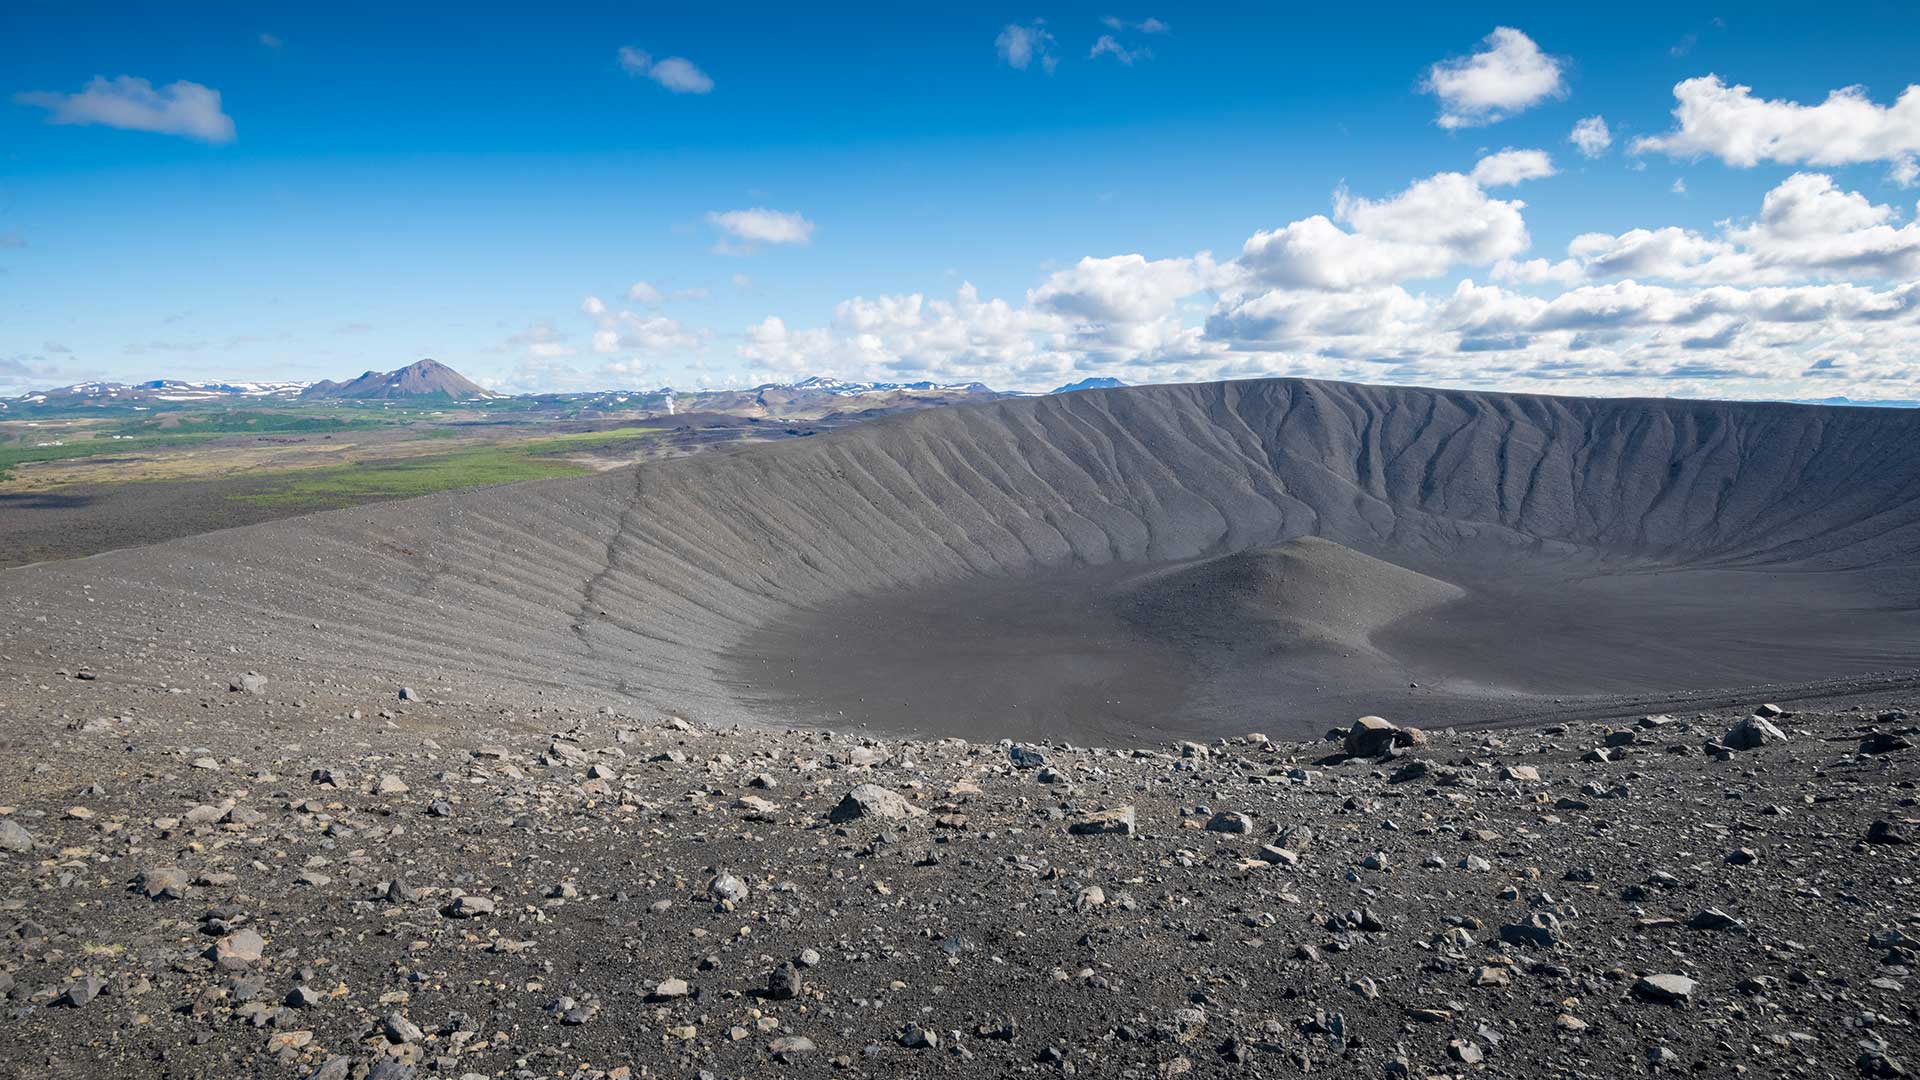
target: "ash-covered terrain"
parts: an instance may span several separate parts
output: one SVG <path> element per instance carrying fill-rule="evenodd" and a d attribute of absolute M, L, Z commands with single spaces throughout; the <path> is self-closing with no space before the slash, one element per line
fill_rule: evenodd
<path fill-rule="evenodd" d="M 373 697 L 325 685 L 183 675 L 168 687 L 38 668 L 9 680 L 1 837 L 6 1071 L 21 1077 L 447 1077 L 1189 1075 L 1617 1077 L 1631 1075 L 1903 1076 L 1915 1062 L 1919 730 L 1897 699 L 1871 695 L 1748 720 L 1733 712 L 1501 731 L 1396 732 L 1365 721 L 1337 740 L 1283 743 L 1258 735 L 1123 751 L 705 727 L 670 718 L 470 697 L 457 686 Z"/>
<path fill-rule="evenodd" d="M 1072 393 L 918 412 L 791 442 L 284 520 L 0 574 L 0 886 L 5 1069 L 32 1076 L 458 1077 L 1334 1074 L 1379 1076 L 1904 1075 L 1917 1059 L 1912 994 L 1920 631 L 1920 413 L 1815 406 L 1548 398 L 1272 380 Z"/>

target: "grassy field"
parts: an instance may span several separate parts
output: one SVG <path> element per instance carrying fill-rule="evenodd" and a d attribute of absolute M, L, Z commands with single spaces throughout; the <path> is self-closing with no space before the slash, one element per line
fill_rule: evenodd
<path fill-rule="evenodd" d="M 532 454 L 548 454 L 591 451 L 639 440 L 660 433 L 663 429 L 655 427 L 624 427 L 600 431 L 583 432 L 547 437 L 519 444 L 519 449 Z"/>
<path fill-rule="evenodd" d="M 399 461 L 297 470 L 270 482 L 269 490 L 232 496 L 261 506 L 326 508 L 348 506 L 377 499 L 413 497 L 439 491 L 579 474 L 592 471 L 588 466 L 564 459 L 563 454 L 584 452 L 645 438 L 658 432 L 656 428 L 632 427 L 596 432 L 577 433 L 515 443 L 462 449 Z"/>
<path fill-rule="evenodd" d="M 0 481 L 12 480 L 19 465 L 77 459 L 145 451 L 159 447 L 182 446 L 225 436 L 221 433 L 190 432 L 170 435 L 110 437 L 69 436 L 57 440 L 63 445 L 37 446 L 24 441 L 0 446 Z"/>
<path fill-rule="evenodd" d="M 0 567 L 81 556 L 354 505 L 533 479 L 561 477 L 752 443 L 810 436 L 836 424 L 810 421 L 759 424 L 723 413 L 653 417 L 616 415 L 573 401 L 537 402 L 516 399 L 432 409 L 314 402 L 180 407 L 176 409 L 102 408 L 0 412 Z"/>
<path fill-rule="evenodd" d="M 112 425 L 85 422 L 68 426 L 0 429 L 0 483 L 15 478 L 20 465 L 144 453 L 158 449 L 188 449 L 209 441 L 247 435 L 305 435 L 361 432 L 394 426 L 391 420 L 351 418 L 287 411 L 247 410 L 200 413 L 173 413 Z M 56 445 L 36 445 L 41 442 L 60 443 Z"/>
<path fill-rule="evenodd" d="M 250 474 L 270 480 L 269 489 L 240 492 L 236 497 L 295 505 L 325 506 L 587 471 L 582 465 L 557 459 L 563 454 L 590 455 L 643 440 L 662 429 L 639 426 L 538 437 L 540 421 L 472 423 L 470 413 L 456 419 L 439 412 L 365 415 L 366 411 L 306 406 L 277 409 L 182 410 L 131 418 L 122 415 L 0 425 L 0 484 L 21 479 L 20 466 L 57 465 L 59 472 L 34 472 L 40 490 L 77 482 L 127 482 Z M 457 443 L 430 451 L 423 443 Z"/>
<path fill-rule="evenodd" d="M 207 433 L 234 434 L 290 434 L 339 433 L 369 430 L 396 425 L 397 421 L 384 418 L 369 418 L 269 410 L 231 410 L 205 413 L 172 413 L 120 425 L 111 432 L 120 435 Z"/>
<path fill-rule="evenodd" d="M 303 469 L 271 482 L 271 490 L 231 496 L 237 500 L 266 506 L 327 508 L 340 507 L 382 498 L 405 498 L 446 490 L 578 474 L 590 471 L 587 467 L 559 459 L 542 459 L 508 448 L 483 447 L 388 463 Z"/>

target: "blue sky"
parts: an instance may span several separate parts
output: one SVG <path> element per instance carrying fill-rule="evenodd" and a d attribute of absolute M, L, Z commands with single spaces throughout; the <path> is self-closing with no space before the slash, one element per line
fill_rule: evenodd
<path fill-rule="evenodd" d="M 1542 391 L 1743 396 L 1920 397 L 1915 324 L 1920 228 L 1913 225 L 1920 100 L 1897 101 L 1920 72 L 1920 9 L 1870 4 L 1731 9 L 1674 4 L 1581 11 L 1439 5 L 1304 10 L 1047 8 L 927 14 L 742 9 L 711 15 L 607 5 L 523 14 L 222 6 L 138 14 L 77 4 L 0 12 L 0 394 L 94 377 L 322 378 L 434 357 L 506 389 L 735 384 L 814 373 L 1041 388 L 1096 373 L 1136 382 L 1284 374 Z M 1608 144 L 1570 142 L 1576 123 L 1602 117 Z"/>

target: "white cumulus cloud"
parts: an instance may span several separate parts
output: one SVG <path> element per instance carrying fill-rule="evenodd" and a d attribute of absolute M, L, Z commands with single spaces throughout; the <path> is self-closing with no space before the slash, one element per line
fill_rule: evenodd
<path fill-rule="evenodd" d="M 1056 272 L 1027 296 L 1029 305 L 1075 320 L 1094 323 L 1150 321 L 1171 314 L 1175 302 L 1216 284 L 1218 272 L 1207 252 L 1195 257 L 1149 260 L 1137 253 L 1103 258 L 1085 257 L 1071 268 Z"/>
<path fill-rule="evenodd" d="M 1136 61 L 1153 57 L 1151 50 L 1146 48 L 1131 49 L 1123 45 L 1112 35 L 1101 35 L 1096 40 L 1089 53 L 1088 59 L 1097 59 L 1104 55 L 1109 55 L 1125 66 L 1132 66 Z"/>
<path fill-rule="evenodd" d="M 1154 259 L 1138 254 L 1086 258 L 1047 275 L 1018 302 L 985 297 L 967 285 L 945 300 L 914 293 L 843 300 L 826 325 L 797 327 L 774 315 L 748 327 L 737 354 L 759 374 L 972 381 L 1008 388 L 1044 388 L 1094 370 L 1135 382 L 1206 380 L 1269 374 L 1533 391 L 1770 397 L 1847 394 L 1861 399 L 1920 397 L 1920 225 L 1819 173 L 1796 174 L 1769 191 L 1752 217 L 1723 223 L 1710 233 L 1669 226 L 1580 235 L 1560 260 L 1529 256 L 1523 203 L 1492 198 L 1470 175 L 1441 172 L 1382 199 L 1337 192 L 1334 211 L 1253 234 L 1239 258 L 1220 264 L 1206 254 Z M 1424 291 L 1416 283 L 1484 266 L 1492 281 L 1459 280 Z"/>
<path fill-rule="evenodd" d="M 1542 51 L 1528 35 L 1512 27 L 1497 27 L 1484 40 L 1482 50 L 1471 55 L 1438 62 L 1429 69 L 1422 88 L 1440 98 L 1442 111 L 1437 123 L 1449 129 L 1484 125 L 1500 121 L 1550 98 L 1565 96 L 1566 90 L 1560 61 Z"/>
<path fill-rule="evenodd" d="M 1659 152 L 1676 157 L 1713 156 L 1734 167 L 1751 167 L 1760 163 L 1838 165 L 1882 161 L 1895 162 L 1920 150 L 1920 86 L 1908 86 L 1891 106 L 1876 105 L 1859 86 L 1836 89 L 1817 105 L 1756 97 L 1749 86 L 1726 84 L 1715 74 L 1685 80 L 1674 87 L 1676 128 L 1669 133 L 1633 140 L 1634 153 Z"/>
<path fill-rule="evenodd" d="M 1027 70 L 1036 60 L 1049 75 L 1057 68 L 1058 60 L 1053 51 L 1054 37 L 1045 27 L 1044 20 L 1036 20 L 1030 24 L 1008 24 L 995 39 L 996 51 L 1003 62 L 1018 70 Z"/>
<path fill-rule="evenodd" d="M 1471 173 L 1471 178 L 1482 187 L 1508 186 L 1530 180 L 1552 177 L 1557 174 L 1550 155 L 1541 150 L 1508 148 L 1480 158 Z"/>
<path fill-rule="evenodd" d="M 13 97 L 17 103 L 47 109 L 49 123 L 105 126 L 120 129 L 179 135 L 218 145 L 234 142 L 237 134 L 233 120 L 223 112 L 220 92 L 197 83 L 181 80 L 156 90 L 145 78 L 122 76 L 112 80 L 96 76 L 79 93 L 69 94 L 41 91 L 20 92 Z"/>
<path fill-rule="evenodd" d="M 690 94 L 703 95 L 712 91 L 715 84 L 709 76 L 691 61 L 677 56 L 654 60 L 649 53 L 632 46 L 622 46 L 616 54 L 622 67 L 629 75 L 648 78 L 675 94 Z"/>
<path fill-rule="evenodd" d="M 1334 220 L 1318 214 L 1276 230 L 1257 232 L 1244 243 L 1241 265 L 1259 281 L 1277 286 L 1339 290 L 1376 287 L 1406 280 L 1443 276 L 1456 264 L 1485 265 L 1518 254 L 1530 244 L 1519 201 L 1493 199 L 1470 177 L 1457 173 L 1441 173 L 1415 183 L 1396 196 L 1378 201 L 1337 193 Z"/>
<path fill-rule="evenodd" d="M 1148 34 L 1166 34 L 1171 32 L 1170 25 L 1155 17 L 1148 17 L 1138 22 L 1131 22 L 1116 16 L 1108 15 L 1101 18 L 1101 23 L 1110 29 L 1117 31 L 1135 30 Z"/>
<path fill-rule="evenodd" d="M 1904 280 L 1920 276 L 1920 223 L 1897 224 L 1899 212 L 1858 192 L 1843 190 L 1826 174 L 1797 172 L 1764 194 L 1758 215 L 1746 223 L 1725 222 L 1711 235 L 1680 227 L 1636 228 L 1617 235 L 1596 232 L 1579 235 L 1568 246 L 1568 260 L 1555 268 L 1572 267 L 1585 280 L 1617 278 L 1655 279 L 1706 285 L 1779 285 L 1823 281 Z M 1513 280 L 1525 280 L 1524 273 L 1514 273 Z"/>
<path fill-rule="evenodd" d="M 728 236 L 751 247 L 763 244 L 780 245 L 808 245 L 816 225 L 798 213 L 761 208 L 709 212 L 706 216 L 708 222 Z M 734 253 L 740 250 L 728 246 L 724 252 Z"/>
<path fill-rule="evenodd" d="M 707 330 L 687 327 L 675 320 L 660 314 L 642 314 L 624 310 L 615 312 L 599 297 L 589 295 L 582 300 L 581 311 L 596 325 L 589 342 L 595 354 L 635 353 L 654 355 L 698 350 L 706 345 L 711 335 Z M 653 288 L 642 281 L 634 287 Z"/>
<path fill-rule="evenodd" d="M 1612 143 L 1612 135 L 1603 116 L 1596 115 L 1581 119 L 1574 125 L 1567 139 L 1579 150 L 1582 155 L 1591 158 L 1597 158 L 1606 152 Z"/>

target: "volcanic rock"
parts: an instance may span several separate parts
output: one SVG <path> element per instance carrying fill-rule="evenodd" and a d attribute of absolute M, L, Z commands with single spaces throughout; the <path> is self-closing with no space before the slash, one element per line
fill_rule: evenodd
<path fill-rule="evenodd" d="M 1693 979 L 1677 974 L 1652 974 L 1639 978 L 1631 989 L 1635 996 L 1650 1001 L 1672 1004 L 1683 1004 L 1689 1001 L 1697 985 Z"/>
<path fill-rule="evenodd" d="M 829 814 L 829 821 L 843 823 L 868 818 L 891 821 L 924 816 L 925 811 L 915 806 L 903 796 L 885 787 L 870 783 L 858 785 L 848 792 Z"/>
<path fill-rule="evenodd" d="M 29 853 L 34 850 L 35 843 L 32 834 L 13 820 L 0 817 L 0 851 L 19 854 Z"/>
<path fill-rule="evenodd" d="M 230 971 L 241 971 L 260 963 L 263 958 L 265 943 L 261 935 L 251 930 L 243 929 L 220 938 L 211 949 L 211 955 L 219 969 Z"/>
<path fill-rule="evenodd" d="M 1395 744 L 1397 726 L 1381 717 L 1369 715 L 1361 717 L 1353 722 L 1344 739 L 1345 752 L 1350 756 L 1363 757 L 1374 757 L 1387 753 Z"/>
<path fill-rule="evenodd" d="M 1787 741 L 1787 735 L 1760 714 L 1747 717 L 1730 729 L 1722 741 L 1724 745 L 1736 750 L 1753 750 L 1765 745 Z"/>
<path fill-rule="evenodd" d="M 1136 827 L 1136 812 L 1133 806 L 1124 806 L 1085 814 L 1068 825 L 1068 832 L 1075 836 L 1114 835 L 1133 835 Z"/>

